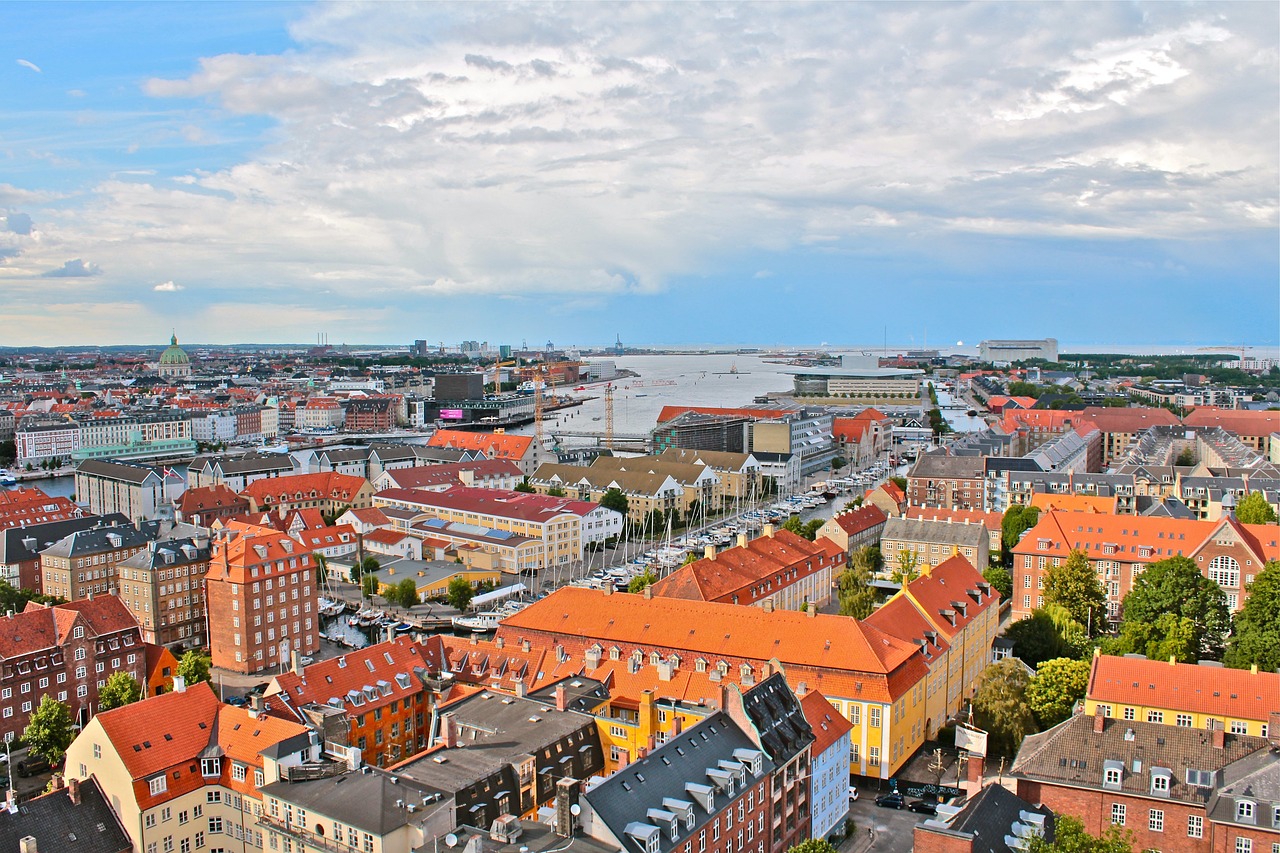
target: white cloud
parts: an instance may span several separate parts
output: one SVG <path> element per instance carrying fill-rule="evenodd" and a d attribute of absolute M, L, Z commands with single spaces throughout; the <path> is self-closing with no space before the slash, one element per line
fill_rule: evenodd
<path fill-rule="evenodd" d="M 17 59 L 16 62 L 19 65 L 27 68 L 38 73 L 43 73 L 41 68 L 34 63 L 25 59 Z"/>
<path fill-rule="evenodd" d="M 171 280 L 155 285 L 152 291 L 166 293 L 172 293 L 184 290 L 186 288 L 182 285 L 178 284 Z"/>

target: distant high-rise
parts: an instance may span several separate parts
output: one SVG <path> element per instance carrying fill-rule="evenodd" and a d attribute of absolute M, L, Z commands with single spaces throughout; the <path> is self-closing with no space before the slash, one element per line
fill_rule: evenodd
<path fill-rule="evenodd" d="M 1045 339 L 1001 340 L 983 340 L 980 345 L 980 360 L 987 362 L 1011 362 L 1038 359 L 1053 363 L 1058 362 L 1058 341 L 1052 337 Z"/>

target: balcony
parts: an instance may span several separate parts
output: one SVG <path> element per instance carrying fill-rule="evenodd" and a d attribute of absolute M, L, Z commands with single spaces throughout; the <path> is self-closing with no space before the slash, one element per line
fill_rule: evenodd
<path fill-rule="evenodd" d="M 330 853 L 351 853 L 352 848 L 341 842 L 311 832 L 291 824 L 286 824 L 278 818 L 263 814 L 259 819 L 257 825 L 269 832 L 275 832 L 295 840 L 300 849 L 323 851 Z"/>

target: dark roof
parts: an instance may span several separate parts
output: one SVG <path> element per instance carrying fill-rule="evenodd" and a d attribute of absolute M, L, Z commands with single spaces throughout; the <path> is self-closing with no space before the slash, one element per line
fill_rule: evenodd
<path fill-rule="evenodd" d="M 1266 804 L 1280 803 L 1280 752 L 1273 750 L 1259 751 L 1224 768 L 1222 786 L 1214 791 L 1207 810 L 1210 819 L 1215 822 L 1238 823 L 1235 805 L 1237 798 L 1252 800 L 1261 808 L 1262 815 L 1257 826 L 1267 826 Z"/>
<path fill-rule="evenodd" d="M 558 853 L 568 847 L 566 838 L 556 834 L 553 827 L 530 820 L 522 820 L 520 824 L 521 832 L 520 836 L 509 843 L 493 839 L 487 827 L 483 829 L 465 825 L 460 826 L 452 833 L 458 840 L 455 851 L 465 851 L 470 843 L 478 842 L 483 853 Z M 572 840 L 571 849 L 576 853 L 615 853 L 620 848 L 608 842 L 595 839 L 577 831 Z M 448 850 L 447 837 L 430 838 L 421 846 L 415 849 L 415 853 L 440 853 L 441 849 Z"/>
<path fill-rule="evenodd" d="M 1077 715 L 1055 727 L 1025 739 L 1012 766 L 1012 775 L 1045 783 L 1104 790 L 1104 771 L 1111 766 L 1122 770 L 1120 790 L 1133 795 L 1150 795 L 1153 769 L 1170 771 L 1169 800 L 1203 805 L 1208 802 L 1213 788 L 1187 784 L 1186 770 L 1208 772 L 1220 779 L 1219 771 L 1231 763 L 1268 747 L 1268 741 L 1261 737 L 1226 734 L 1223 748 L 1213 746 L 1213 733 L 1207 730 L 1105 718 L 1102 733 L 1093 732 L 1095 717 Z"/>
<path fill-rule="evenodd" d="M 125 853 L 132 850 L 131 842 L 108 803 L 99 784 L 93 775 L 79 783 L 80 803 L 73 806 L 68 789 L 64 788 L 19 804 L 16 814 L 0 809 L 0 851 L 18 851 L 20 839 L 29 836 L 35 837 L 39 851 L 73 851 L 77 853 Z"/>
<path fill-rule="evenodd" d="M 152 547 L 141 550 L 117 565 L 122 568 L 151 569 L 205 562 L 209 560 L 211 551 L 209 540 L 205 538 L 202 542 L 192 538 L 158 540 L 152 543 Z"/>
<path fill-rule="evenodd" d="M 762 746 L 770 758 L 780 765 L 785 765 L 805 748 L 814 743 L 814 733 L 805 716 L 799 702 L 781 673 L 775 673 L 743 694 L 743 707 L 756 729 Z"/>
<path fill-rule="evenodd" d="M 660 853 L 681 848 L 716 815 L 761 778 L 771 773 L 777 766 L 727 714 L 720 710 L 666 743 L 646 757 L 633 762 L 587 792 L 583 798 L 628 853 L 644 853 L 643 835 L 658 830 Z M 745 770 L 745 785 L 734 785 L 734 796 L 728 797 L 722 787 L 729 767 Z M 670 836 L 670 816 L 681 818 L 691 808 L 694 820 L 691 829 L 684 819 L 679 819 L 675 841 Z M 713 810 L 708 812 L 698 790 L 714 790 Z M 750 772 L 752 759 L 759 758 L 759 773 Z"/>
<path fill-rule="evenodd" d="M 1041 805 L 1034 805 L 1020 798 L 1002 786 L 992 784 L 982 789 L 949 821 L 934 818 L 919 825 L 917 832 L 945 831 L 949 834 L 961 834 L 971 841 L 970 853 L 1015 853 L 1019 848 L 1009 846 L 1004 840 L 1015 835 L 1013 830 L 1015 823 L 1030 828 L 1035 822 L 1023 819 L 1023 814 L 1044 816 L 1044 837 L 1051 842 L 1054 837 L 1054 815 L 1049 809 Z"/>
<path fill-rule="evenodd" d="M 984 475 L 984 459 L 980 456 L 952 456 L 939 452 L 921 455 L 908 474 L 908 478 L 961 479 L 981 479 Z"/>
<path fill-rule="evenodd" d="M 137 484 L 141 484 L 150 477 L 159 475 L 153 468 L 137 465 L 105 460 L 84 460 L 77 466 L 76 473 Z"/>
<path fill-rule="evenodd" d="M 129 519 L 121 513 L 113 513 L 103 516 L 88 516 L 4 530 L 0 540 L 0 563 L 13 564 L 37 559 L 40 552 L 74 532 L 88 529 L 100 524 L 129 524 Z"/>
<path fill-rule="evenodd" d="M 41 552 L 60 557 L 72 557 L 84 554 L 94 554 L 118 548 L 136 548 L 155 540 L 159 534 L 159 521 L 142 521 L 137 526 L 127 523 L 98 526 L 70 533 Z M 108 537 L 119 536 L 120 544 L 116 544 Z"/>
<path fill-rule="evenodd" d="M 435 792 L 399 774 L 364 765 L 360 770 L 345 772 L 332 777 L 303 781 L 277 781 L 261 788 L 263 793 L 304 808 L 316 817 L 322 816 L 357 828 L 376 836 L 382 836 L 426 816 L 422 801 L 427 800 L 427 807 L 436 800 Z M 413 813 L 397 803 L 412 803 L 415 809 Z"/>
<path fill-rule="evenodd" d="M 529 694 L 529 698 L 553 704 L 557 688 L 563 685 L 566 691 L 567 706 L 569 710 L 590 713 L 610 697 L 610 691 L 605 683 L 597 679 L 584 676 L 571 676 Z"/>

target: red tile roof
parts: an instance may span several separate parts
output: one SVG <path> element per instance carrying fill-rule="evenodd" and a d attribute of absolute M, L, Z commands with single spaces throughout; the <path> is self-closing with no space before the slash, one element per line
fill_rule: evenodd
<path fill-rule="evenodd" d="M 998 606 L 999 595 L 964 557 L 955 555 L 934 567 L 928 574 L 923 574 L 908 583 L 905 592 L 920 608 L 923 613 L 944 637 L 951 641 L 989 607 Z M 978 593 L 977 600 L 969 592 Z"/>
<path fill-rule="evenodd" d="M 772 536 L 766 535 L 720 552 L 713 558 L 703 558 L 680 568 L 652 585 L 652 595 L 706 601 L 726 601 L 731 598 L 739 599 L 730 603 L 749 604 L 768 597 L 788 585 L 798 583 L 824 568 L 842 562 L 837 555 L 844 553 L 827 539 L 813 542 L 788 530 L 779 529 Z M 772 583 L 768 591 L 756 589 L 762 582 L 792 570 L 796 571 L 792 580 Z"/>
<path fill-rule="evenodd" d="M 1168 410 L 1161 408 L 1138 408 L 1087 407 L 1080 415 L 1082 423 L 1090 423 L 1104 433 L 1138 433 L 1156 425 L 1175 425 L 1179 423 L 1178 417 Z"/>
<path fill-rule="evenodd" d="M 488 458 L 521 459 L 532 449 L 533 437 L 502 433 L 476 432 L 448 429 L 441 429 L 432 434 L 426 446 L 447 448 L 468 451 L 482 451 Z"/>
<path fill-rule="evenodd" d="M 701 414 L 745 417 L 758 420 L 763 419 L 770 420 L 796 414 L 796 410 L 786 409 L 726 408 L 698 406 L 669 405 L 663 407 L 657 419 L 657 423 L 661 424 L 671 420 L 687 412 L 692 412 Z"/>
<path fill-rule="evenodd" d="M 1267 720 L 1270 713 L 1280 709 L 1280 674 L 1264 671 L 1256 673 L 1244 670 L 1104 655 L 1093 658 L 1086 696 L 1092 700 L 1111 704 L 1144 706 L 1212 715 L 1218 719 Z"/>
<path fill-rule="evenodd" d="M 1274 525 L 1244 525 L 1232 518 L 1210 521 L 1152 516 L 1108 515 L 1050 511 L 1042 514 L 1036 526 L 1027 532 L 1012 550 L 1018 555 L 1066 557 L 1073 548 L 1084 551 L 1091 560 L 1103 558 L 1135 563 L 1153 562 L 1177 555 L 1191 556 L 1224 524 L 1230 525 L 1261 562 L 1280 558 L 1280 528 Z"/>
<path fill-rule="evenodd" d="M 247 510 L 247 501 L 223 483 L 211 486 L 199 487 L 187 489 L 179 499 L 178 508 L 184 517 L 190 517 L 197 513 L 213 509 L 220 509 L 234 507 L 243 507 Z"/>
<path fill-rule="evenodd" d="M 424 688 L 417 671 L 439 672 L 445 663 L 443 646 L 437 639 L 421 644 L 407 637 L 399 637 L 388 642 L 382 642 L 307 666 L 301 673 L 286 672 L 273 679 L 265 697 L 287 696 L 288 704 L 294 708 L 310 703 L 329 704 L 331 699 L 341 700 L 341 707 L 356 714 L 417 694 Z M 356 705 L 352 699 L 357 697 L 362 704 Z"/>
<path fill-rule="evenodd" d="M 506 490 L 456 486 L 441 492 L 406 489 L 392 489 L 377 493 L 374 498 L 384 501 L 407 502 L 427 508 L 433 507 L 452 511 L 517 519 L 544 524 L 565 514 L 582 515 L 584 507 L 588 512 L 597 505 L 543 495 Z"/>
<path fill-rule="evenodd" d="M 1183 423 L 1189 426 L 1217 426 L 1237 435 L 1256 437 L 1269 435 L 1280 431 L 1280 411 L 1223 409 L 1211 407 L 1202 407 L 1192 411 L 1183 418 Z"/>
<path fill-rule="evenodd" d="M 385 473 L 394 482 L 396 487 L 405 489 L 438 487 L 463 484 L 461 479 L 463 472 L 470 472 L 478 481 L 486 478 L 521 477 L 522 472 L 518 465 L 508 459 L 499 459 L 479 460 L 392 470 Z"/>
<path fill-rule="evenodd" d="M 813 730 L 815 741 L 811 748 L 812 755 L 816 757 L 824 752 L 840 739 L 845 738 L 852 729 L 852 725 L 840 712 L 836 710 L 826 698 L 816 691 L 812 691 L 799 699 L 802 712 Z"/>
<path fill-rule="evenodd" d="M 182 692 L 171 692 L 120 708 L 99 713 L 96 717 L 133 780 L 141 780 L 194 758 L 209 745 L 212 725 L 220 703 L 208 681 L 191 686 Z M 199 778 L 198 769 L 194 775 Z"/>
<path fill-rule="evenodd" d="M 868 504 L 854 509 L 838 513 L 832 519 L 847 535 L 854 536 L 876 526 L 886 523 L 888 516 L 876 506 Z"/>
<path fill-rule="evenodd" d="M 240 494 L 254 499 L 260 504 L 265 501 L 284 503 L 312 499 L 340 500 L 349 502 L 355 499 L 360 490 L 367 482 L 364 478 L 332 472 L 312 474 L 301 474 L 259 479 L 248 485 Z"/>

